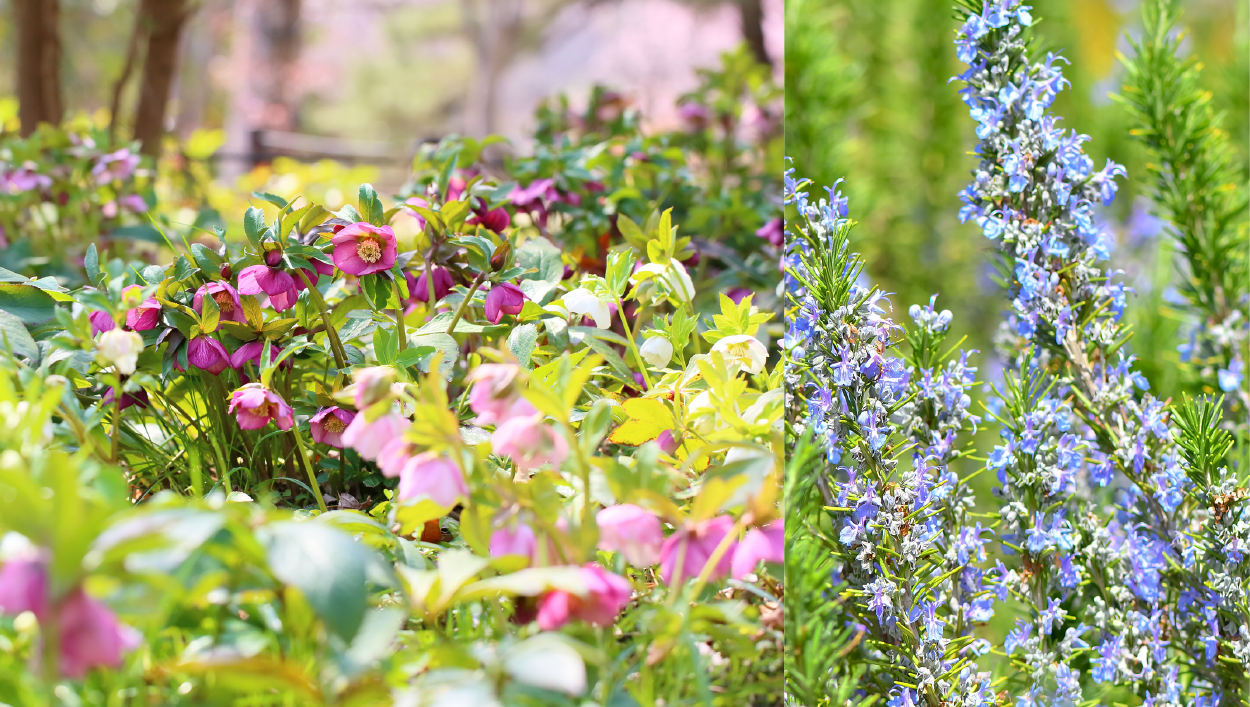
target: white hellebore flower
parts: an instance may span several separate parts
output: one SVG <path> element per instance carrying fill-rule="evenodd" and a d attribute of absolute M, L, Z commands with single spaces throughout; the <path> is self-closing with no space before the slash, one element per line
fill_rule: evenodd
<path fill-rule="evenodd" d="M 132 375 L 136 369 L 138 355 L 142 352 L 144 345 L 142 337 L 136 332 L 115 328 L 101 334 L 97 346 L 98 357 L 107 364 L 116 365 L 117 372 L 123 375 Z"/>
<path fill-rule="evenodd" d="M 607 301 L 602 300 L 589 290 L 585 288 L 579 288 L 569 292 L 562 298 L 565 306 L 570 313 L 575 315 L 592 317 L 597 328 L 606 329 L 611 326 L 611 315 Z"/>
<path fill-rule="evenodd" d="M 665 369 L 671 360 L 673 352 L 673 346 L 666 336 L 656 336 L 647 339 L 645 343 L 641 346 L 639 351 L 646 362 L 657 368 Z"/>
<path fill-rule="evenodd" d="M 682 303 L 690 302 L 693 298 L 695 291 L 693 283 L 685 268 L 680 261 L 672 259 L 667 266 L 653 263 L 640 267 L 630 281 L 638 282 L 637 275 L 644 272 L 654 274 L 655 278 L 674 299 Z"/>
<path fill-rule="evenodd" d="M 755 337 L 748 335 L 735 335 L 722 338 L 713 345 L 712 350 L 720 352 L 731 366 L 736 364 L 752 375 L 760 373 L 763 369 L 767 358 L 767 352 L 763 344 Z"/>

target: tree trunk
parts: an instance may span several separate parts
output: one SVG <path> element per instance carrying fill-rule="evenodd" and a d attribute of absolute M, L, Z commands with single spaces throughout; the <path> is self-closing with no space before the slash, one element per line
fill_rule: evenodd
<path fill-rule="evenodd" d="M 465 33 L 473 44 L 476 58 L 474 78 L 470 86 L 465 112 L 464 132 L 470 136 L 483 137 L 496 130 L 498 87 L 499 77 L 516 53 L 524 19 L 521 0 L 483 0 L 477 1 L 467 0 L 461 3 L 462 23 Z"/>
<path fill-rule="evenodd" d="M 17 87 L 21 135 L 28 136 L 34 132 L 41 121 L 59 125 L 63 112 L 59 74 L 61 59 L 61 47 L 58 30 L 59 0 L 14 0 L 15 20 L 17 31 Z"/>
<path fill-rule="evenodd" d="M 177 62 L 179 39 L 189 13 L 189 3 L 185 0 L 142 0 L 140 11 L 148 29 L 148 44 L 135 118 L 134 137 L 142 142 L 141 153 L 157 158 L 160 154 L 166 108 L 169 98 Z"/>
<path fill-rule="evenodd" d="M 743 36 L 751 51 L 758 61 L 768 67 L 772 67 L 772 61 L 767 51 L 763 29 L 763 10 L 761 0 L 738 0 Z"/>

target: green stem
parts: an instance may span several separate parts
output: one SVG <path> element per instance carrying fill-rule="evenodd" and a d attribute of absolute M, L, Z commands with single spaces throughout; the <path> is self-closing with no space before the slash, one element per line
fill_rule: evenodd
<path fill-rule="evenodd" d="M 393 290 L 397 306 L 395 318 L 399 335 L 398 350 L 401 352 L 405 350 L 407 343 L 407 339 L 404 318 L 404 303 L 397 278 L 393 278 L 392 281 Z M 432 277 L 427 275 L 427 282 L 432 282 Z"/>
<path fill-rule="evenodd" d="M 466 311 L 473 296 L 484 280 L 486 276 L 485 272 L 478 275 L 474 280 L 461 303 L 457 309 L 445 334 L 452 335 L 456 325 Z"/>
<path fill-rule="evenodd" d="M 630 351 L 637 361 L 642 373 L 648 390 L 650 390 L 653 386 L 647 363 L 641 354 L 636 342 L 637 331 L 641 320 L 641 311 L 636 313 L 634 330 L 631 334 L 628 324 L 625 319 L 625 308 L 621 298 L 618 294 L 615 298 L 618 311 L 627 334 L 627 343 Z"/>
<path fill-rule="evenodd" d="M 308 290 L 321 315 L 337 366 L 341 370 L 347 369 L 347 360 L 343 346 L 332 323 L 326 304 L 315 284 L 307 276 L 302 269 L 297 268 L 296 272 L 300 277 Z"/>
<path fill-rule="evenodd" d="M 294 436 L 299 455 L 302 461 L 318 506 L 322 513 L 327 513 L 327 508 L 317 480 L 299 431 L 298 423 L 292 425 L 292 433 Z"/>

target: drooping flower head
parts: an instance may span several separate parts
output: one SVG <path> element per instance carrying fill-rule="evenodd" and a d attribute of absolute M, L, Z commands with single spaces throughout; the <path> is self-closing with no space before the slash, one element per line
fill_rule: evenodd
<path fill-rule="evenodd" d="M 518 469 L 533 469 L 549 463 L 557 469 L 568 455 L 568 445 L 563 435 L 545 422 L 540 412 L 528 415 L 515 416 L 498 425 L 492 439 L 492 451 L 498 455 L 511 457 Z"/>
<path fill-rule="evenodd" d="M 290 430 L 293 424 L 293 409 L 278 394 L 259 383 L 250 383 L 236 390 L 232 395 L 228 410 L 235 415 L 241 429 L 261 429 L 273 420 L 281 430 Z"/>
<path fill-rule="evenodd" d="M 525 294 L 515 285 L 505 282 L 494 284 L 485 299 L 485 311 L 486 317 L 491 323 L 498 324 L 504 314 L 515 315 L 520 313 L 527 298 Z"/>
<path fill-rule="evenodd" d="M 581 577 L 587 588 L 584 597 L 560 590 L 551 591 L 540 598 L 537 619 L 539 627 L 548 631 L 557 629 L 574 617 L 597 626 L 611 626 L 617 615 L 629 602 L 632 596 L 632 588 L 626 579 L 608 571 L 596 563 L 588 563 L 581 568 Z"/>
<path fill-rule="evenodd" d="M 597 512 L 596 521 L 599 531 L 599 549 L 620 552 L 630 564 L 636 567 L 649 567 L 660 560 L 660 550 L 664 540 L 663 532 L 659 519 L 651 512 L 636 505 L 627 503 L 607 507 Z"/>
<path fill-rule="evenodd" d="M 666 584 L 677 585 L 691 578 L 699 576 L 719 545 L 723 542 L 735 523 L 732 517 L 725 515 L 683 527 L 664 541 L 661 550 L 661 577 Z M 734 555 L 734 546 L 730 540 L 730 545 L 710 571 L 709 580 L 713 581 L 723 577 L 730 571 Z"/>
<path fill-rule="evenodd" d="M 424 495 L 441 505 L 450 508 L 459 500 L 468 499 L 469 491 L 459 467 L 452 459 L 432 451 L 427 451 L 411 458 L 405 465 L 400 474 L 398 496 L 401 501 Z"/>
<path fill-rule="evenodd" d="M 334 406 L 322 407 L 310 420 L 310 427 L 311 435 L 315 442 L 341 449 L 344 447 L 343 434 L 350 423 L 356 417 L 357 413 Z"/>
<path fill-rule="evenodd" d="M 203 299 L 206 295 L 212 297 L 219 310 L 221 319 L 241 323 L 246 323 L 246 319 L 239 296 L 239 292 L 226 281 L 211 281 L 200 287 L 193 297 L 192 307 L 198 314 L 203 315 Z"/>
<path fill-rule="evenodd" d="M 187 357 L 189 363 L 214 375 L 218 375 L 230 365 L 230 354 L 219 341 L 209 336 L 197 336 L 188 341 Z"/>
<path fill-rule="evenodd" d="M 393 230 L 388 226 L 374 226 L 365 222 L 357 222 L 345 227 L 333 236 L 332 242 L 335 247 L 333 255 L 335 266 L 347 274 L 357 276 L 371 274 L 388 270 L 394 265 L 397 253 L 397 245 Z"/>
<path fill-rule="evenodd" d="M 154 328 L 159 324 L 162 308 L 160 304 L 153 296 L 144 300 L 139 305 L 128 310 L 126 314 L 126 322 L 128 327 L 135 331 L 146 331 Z M 128 293 L 137 292 L 141 293 L 142 289 L 139 285 L 131 285 L 122 289 L 123 300 Z"/>
<path fill-rule="evenodd" d="M 429 286 L 427 278 L 427 273 L 423 271 L 419 277 L 414 277 L 411 272 L 406 273 L 409 290 L 410 301 L 425 303 L 429 301 Z M 440 301 L 449 294 L 454 287 L 455 283 L 450 270 L 441 266 L 434 266 L 434 293 L 436 301 Z"/>

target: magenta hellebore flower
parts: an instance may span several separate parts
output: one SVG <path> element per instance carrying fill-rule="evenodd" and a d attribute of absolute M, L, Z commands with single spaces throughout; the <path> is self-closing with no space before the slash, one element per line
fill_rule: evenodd
<path fill-rule="evenodd" d="M 193 297 L 192 307 L 197 313 L 203 315 L 203 299 L 205 295 L 211 296 L 218 307 L 221 320 L 234 321 L 240 323 L 246 323 L 246 319 L 239 296 L 239 292 L 227 282 L 221 281 L 211 281 L 200 287 Z"/>
<path fill-rule="evenodd" d="M 617 615 L 631 601 L 632 587 L 626 579 L 608 571 L 596 563 L 588 563 L 579 570 L 588 591 L 583 598 L 561 590 L 550 591 L 539 599 L 537 622 L 540 628 L 547 631 L 559 629 L 571 618 L 577 618 L 597 626 L 611 626 Z"/>
<path fill-rule="evenodd" d="M 248 383 L 232 393 L 228 411 L 235 414 L 241 429 L 261 429 L 273 420 L 281 430 L 290 430 L 293 424 L 293 409 L 278 394 L 259 383 Z"/>
<path fill-rule="evenodd" d="M 342 443 L 354 449 L 364 458 L 371 461 L 376 459 L 384 446 L 404 433 L 412 423 L 393 410 L 372 421 L 368 421 L 363 413 L 357 414 L 348 425 L 342 435 Z"/>
<path fill-rule="evenodd" d="M 277 311 L 283 311 L 293 306 L 295 302 L 296 286 L 296 279 L 283 268 L 277 266 L 281 261 L 281 254 L 277 250 L 266 253 L 265 257 L 266 263 L 245 268 L 239 273 L 238 280 L 239 285 L 238 290 L 241 295 L 257 295 L 263 293 L 270 297 L 270 305 Z"/>
<path fill-rule="evenodd" d="M 92 173 L 98 184 L 104 184 L 117 180 L 124 180 L 133 174 L 140 161 L 140 157 L 134 154 L 127 148 L 123 148 L 114 152 L 102 155 L 97 160 L 92 169 Z"/>
<path fill-rule="evenodd" d="M 467 219 L 466 223 L 470 225 L 479 225 L 495 233 L 501 233 L 508 228 L 511 224 L 510 216 L 505 208 L 500 207 L 487 211 L 483 209 L 476 210 L 474 215 Z"/>
<path fill-rule="evenodd" d="M 214 375 L 218 375 L 230 365 L 230 354 L 220 342 L 208 336 L 199 336 L 191 339 L 188 343 L 187 355 L 189 363 Z"/>
<path fill-rule="evenodd" d="M 754 571 L 760 561 L 783 563 L 785 550 L 784 521 L 780 519 L 762 527 L 750 530 L 735 548 L 731 570 L 731 574 L 736 580 Z"/>
<path fill-rule="evenodd" d="M 322 408 L 310 418 L 310 427 L 311 435 L 315 442 L 326 444 L 332 447 L 342 449 L 344 445 L 342 437 L 345 430 L 358 413 L 333 406 Z"/>
<path fill-rule="evenodd" d="M 661 577 L 666 584 L 675 585 L 700 574 L 716 549 L 733 527 L 734 521 L 730 516 L 724 515 L 682 528 L 665 540 L 660 550 Z M 716 580 L 726 575 L 730 571 L 735 549 L 731 544 L 710 573 L 709 580 Z"/>
<path fill-rule="evenodd" d="M 94 310 L 87 315 L 91 326 L 93 337 L 105 332 L 113 330 L 117 325 L 112 317 L 108 312 L 101 310 Z"/>
<path fill-rule="evenodd" d="M 491 323 L 498 324 L 504 314 L 516 315 L 522 311 L 527 296 L 516 286 L 507 282 L 495 284 L 487 294 L 485 301 L 485 313 L 487 318 Z"/>
<path fill-rule="evenodd" d="M 630 564 L 636 567 L 645 567 L 653 565 L 659 561 L 661 548 L 664 538 L 660 521 L 653 513 L 633 504 L 618 504 L 600 510 L 595 518 L 600 533 L 598 547 L 603 550 L 620 552 Z"/>
<path fill-rule="evenodd" d="M 120 403 L 120 409 L 124 410 L 129 407 L 136 406 L 142 408 L 148 407 L 149 403 L 147 392 L 141 389 L 134 393 L 123 393 Z M 107 409 L 111 407 L 116 399 L 116 387 L 110 387 L 108 391 L 102 396 L 101 403 L 101 409 Z"/>
<path fill-rule="evenodd" d="M 146 299 L 138 306 L 128 311 L 126 316 L 127 326 L 134 331 L 145 331 L 155 328 L 160 323 L 161 305 L 153 296 Z M 127 292 L 135 290 L 143 290 L 139 285 L 130 285 L 122 289 L 123 298 Z"/>
<path fill-rule="evenodd" d="M 541 414 L 535 413 L 530 415 L 515 416 L 498 425 L 491 441 L 493 453 L 500 456 L 510 456 L 519 469 L 533 469 L 548 463 L 557 469 L 568 455 L 568 447 L 563 435 L 544 422 Z"/>
<path fill-rule="evenodd" d="M 775 218 L 767 222 L 767 223 L 755 232 L 755 235 L 768 241 L 771 245 L 781 247 L 784 243 L 783 222 L 781 218 Z"/>
<path fill-rule="evenodd" d="M 241 345 L 230 358 L 230 366 L 236 370 L 242 370 L 249 361 L 258 366 L 262 363 L 265 343 L 269 343 L 271 355 L 271 361 L 276 360 L 281 351 L 278 347 L 264 339 L 258 339 Z M 283 362 L 284 366 L 290 366 L 290 359 Z"/>
<path fill-rule="evenodd" d="M 19 614 L 29 610 L 41 621 L 47 618 L 49 607 L 47 589 L 46 563 L 42 560 L 34 557 L 11 560 L 0 567 L 0 612 L 11 614 Z"/>
<path fill-rule="evenodd" d="M 394 265 L 397 253 L 396 239 L 390 226 L 377 227 L 365 222 L 357 222 L 343 228 L 333 236 L 332 242 L 335 247 L 333 257 L 335 265 L 341 270 L 349 275 L 360 276 L 388 270 Z"/>
<path fill-rule="evenodd" d="M 454 287 L 455 283 L 449 269 L 441 266 L 434 266 L 434 288 L 435 300 L 439 301 L 448 295 Z M 410 301 L 429 302 L 429 288 L 426 272 L 423 271 L 419 277 L 415 277 L 410 273 L 406 273 L 409 289 Z"/>
<path fill-rule="evenodd" d="M 441 506 L 452 507 L 458 499 L 468 498 L 469 491 L 460 469 L 452 459 L 432 451 L 428 451 L 410 458 L 401 472 L 398 493 L 399 500 L 404 500 L 426 495 Z"/>

